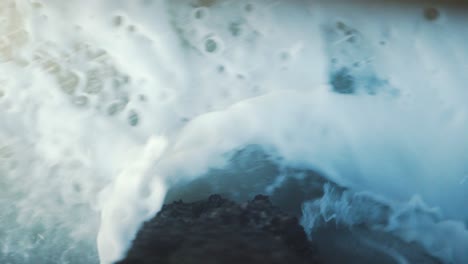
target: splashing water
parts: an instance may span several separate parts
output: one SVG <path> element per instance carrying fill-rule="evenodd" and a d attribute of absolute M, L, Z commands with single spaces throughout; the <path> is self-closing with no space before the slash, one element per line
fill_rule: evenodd
<path fill-rule="evenodd" d="M 319 201 L 304 203 L 303 226 L 312 230 L 319 216 L 352 225 L 362 221 L 362 212 L 349 210 L 362 195 L 385 203 L 391 212 L 386 214 L 387 224 L 379 224 L 380 215 L 370 225 L 384 232 L 391 232 L 405 240 L 421 244 L 430 254 L 447 263 L 467 263 L 468 233 L 468 196 L 466 178 L 468 167 L 468 88 L 468 48 L 468 23 L 464 8 L 444 6 L 430 8 L 417 4 L 332 4 L 325 1 L 250 1 L 192 0 L 182 1 L 2 0 L 0 4 L 0 173 L 0 263 L 110 263 L 122 257 L 142 222 L 158 212 L 168 189 L 180 182 L 196 179 L 213 169 L 229 166 L 228 154 L 254 144 L 278 156 L 281 166 L 320 171 L 330 181 L 347 188 L 346 194 L 335 195 L 330 188 Z M 378 214 L 379 208 L 361 202 L 360 206 Z"/>

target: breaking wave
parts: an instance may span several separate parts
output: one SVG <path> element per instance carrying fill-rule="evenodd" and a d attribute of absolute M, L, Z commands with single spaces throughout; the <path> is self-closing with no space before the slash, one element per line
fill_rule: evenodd
<path fill-rule="evenodd" d="M 2 0 L 1 5 L 0 76 L 0 255 L 1 263 L 110 263 L 122 257 L 142 222 L 154 215 L 166 201 L 180 197 L 195 199 L 211 192 L 223 193 L 241 201 L 259 193 L 268 193 L 276 203 L 302 216 L 302 223 L 314 241 L 314 231 L 331 223 L 348 227 L 360 227 L 420 246 L 429 255 L 446 263 L 466 263 L 468 243 L 468 139 L 467 71 L 468 67 L 468 24 L 464 7 L 379 3 L 356 4 L 320 1 L 234 1 L 210 0 L 184 1 Z M 411 263 L 409 258 L 384 241 L 362 232 L 358 234 L 371 246 L 385 252 L 399 263 Z"/>

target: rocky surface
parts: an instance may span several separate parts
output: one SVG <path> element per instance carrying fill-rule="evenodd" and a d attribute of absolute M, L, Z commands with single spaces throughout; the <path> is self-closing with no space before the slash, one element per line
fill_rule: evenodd
<path fill-rule="evenodd" d="M 290 213 L 286 213 L 271 203 L 268 196 L 258 195 L 250 201 L 242 204 L 223 198 L 219 195 L 212 195 L 207 199 L 195 202 L 174 201 L 165 205 L 155 217 L 143 225 L 126 257 L 116 264 L 252 264 L 306 263 L 311 264 L 317 263 L 338 264 L 368 264 L 379 263 L 383 264 L 414 263 L 441 264 L 441 262 L 431 256 L 418 244 L 405 242 L 389 233 L 376 230 L 358 222 L 355 226 L 347 226 L 334 221 L 319 223 L 312 233 L 313 243 L 308 240 L 303 228 L 298 222 L 297 218 Z M 359 203 L 352 206 L 359 208 Z M 373 210 L 377 210 L 374 205 Z"/>
<path fill-rule="evenodd" d="M 243 204 L 239 204 L 216 195 L 212 195 L 206 200 L 190 203 L 178 201 L 165 205 L 159 213 L 152 219 L 144 224 L 137 235 L 125 259 L 121 260 L 118 264 L 199 264 L 239 264 L 254 264 L 305 263 L 309 264 L 320 263 L 318 259 L 318 253 L 309 241 L 297 218 L 287 215 L 272 204 L 267 196 L 258 195 L 253 200 Z"/>

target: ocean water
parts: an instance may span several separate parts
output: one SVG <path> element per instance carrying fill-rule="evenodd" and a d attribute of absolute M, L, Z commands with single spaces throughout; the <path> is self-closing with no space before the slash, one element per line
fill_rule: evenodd
<path fill-rule="evenodd" d="M 285 173 L 289 170 L 313 171 L 322 175 L 321 198 L 308 201 L 307 195 L 298 199 L 304 228 L 310 232 L 319 225 L 333 220 L 349 227 L 365 223 L 377 231 L 420 246 L 429 255 L 445 263 L 468 263 L 468 19 L 466 6 L 451 1 L 444 3 L 356 1 L 298 1 L 263 0 L 255 1 L 213 0 L 101 0 L 1 0 L 0 5 L 0 247 L 0 263 L 110 263 L 123 257 L 141 223 L 150 218 L 161 208 L 168 192 L 178 196 L 176 187 L 183 183 L 205 180 L 214 184 L 210 189 L 225 192 L 240 200 L 260 192 L 271 193 L 293 178 L 303 179 L 302 173 Z M 206 187 L 186 191 L 193 197 L 206 195 Z M 409 263 L 396 253 L 388 251 L 398 263 Z M 262 149 L 245 156 L 236 154 L 249 149 Z M 285 194 L 279 201 L 286 203 L 294 198 Z M 304 188 L 305 194 L 318 190 Z"/>

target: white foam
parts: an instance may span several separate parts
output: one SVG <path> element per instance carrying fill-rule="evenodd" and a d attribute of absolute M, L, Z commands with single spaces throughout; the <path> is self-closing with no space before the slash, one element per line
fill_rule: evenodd
<path fill-rule="evenodd" d="M 446 219 L 441 213 L 439 208 L 432 208 L 426 205 L 419 196 L 414 196 L 406 202 L 397 202 L 386 200 L 371 193 L 363 192 L 354 193 L 349 191 L 342 193 L 328 185 L 324 187 L 325 194 L 320 200 L 307 202 L 303 206 L 303 214 L 302 223 L 309 235 L 315 228 L 319 228 L 323 222 L 335 221 L 338 225 L 351 226 L 358 226 L 364 224 L 372 229 L 392 233 L 405 241 L 418 243 L 426 249 L 428 254 L 438 258 L 447 263 L 463 263 L 468 257 L 466 250 L 468 235 L 467 229 L 462 222 Z"/>
<path fill-rule="evenodd" d="M 225 165 L 224 153 L 251 144 L 263 144 L 277 151 L 287 165 L 315 168 L 323 172 L 331 179 L 354 190 L 378 193 L 390 201 L 403 202 L 418 194 L 428 205 L 440 207 L 443 222 L 457 223 L 463 242 L 467 228 L 459 223 L 468 220 L 466 185 L 459 182 L 466 176 L 468 153 L 466 134 L 468 124 L 466 64 L 468 60 L 466 20 L 459 10 L 441 8 L 441 19 L 431 22 L 422 19 L 422 8 L 415 5 L 405 8 L 374 5 L 363 7 L 314 1 L 309 4 L 298 1 L 253 1 L 249 4 L 240 1 L 204 1 L 206 7 L 197 7 L 194 1 L 128 1 L 58 0 L 36 1 L 18 0 L 1 16 L 12 22 L 0 29 L 8 44 L 0 52 L 4 62 L 0 65 L 0 149 L 8 149 L 9 154 L 0 159 L 2 178 L 0 188 L 9 189 L 0 196 L 2 205 L 15 204 L 15 209 L 4 213 L 6 228 L 12 230 L 1 243 L 5 257 L 12 252 L 59 252 L 83 252 L 98 245 L 101 263 L 110 263 L 123 255 L 141 223 L 159 210 L 166 190 L 179 179 L 199 176 L 211 168 Z M 328 71 L 358 62 L 361 68 L 352 70 L 361 89 L 354 96 L 331 93 Z M 342 39 L 337 27 L 341 20 L 357 39 Z M 32 219 L 29 231 L 22 233 L 16 221 Z M 52 238 L 40 244 L 30 240 L 30 233 Z M 376 95 L 367 95 L 365 85 L 377 85 Z M 453 254 L 465 260 L 459 253 L 466 244 L 462 242 Z M 415 235 L 410 238 L 425 243 L 429 241 Z M 401 225 L 401 233 L 411 232 Z M 21 261 L 28 262 L 27 253 Z"/>
<path fill-rule="evenodd" d="M 128 247 L 130 242 L 127 238 L 132 237 L 134 230 L 137 230 L 142 222 L 152 215 L 153 212 L 161 207 L 165 192 L 165 187 L 163 182 L 157 182 L 149 180 L 153 177 L 157 177 L 157 175 L 153 175 L 154 171 L 153 167 L 156 166 L 166 147 L 166 143 L 164 139 L 160 138 L 150 138 L 141 152 L 136 154 L 135 161 L 127 166 L 108 188 L 103 191 L 101 205 L 102 210 L 101 215 L 101 227 L 98 236 L 98 247 L 102 263 L 109 263 L 123 257 L 122 255 Z"/>

